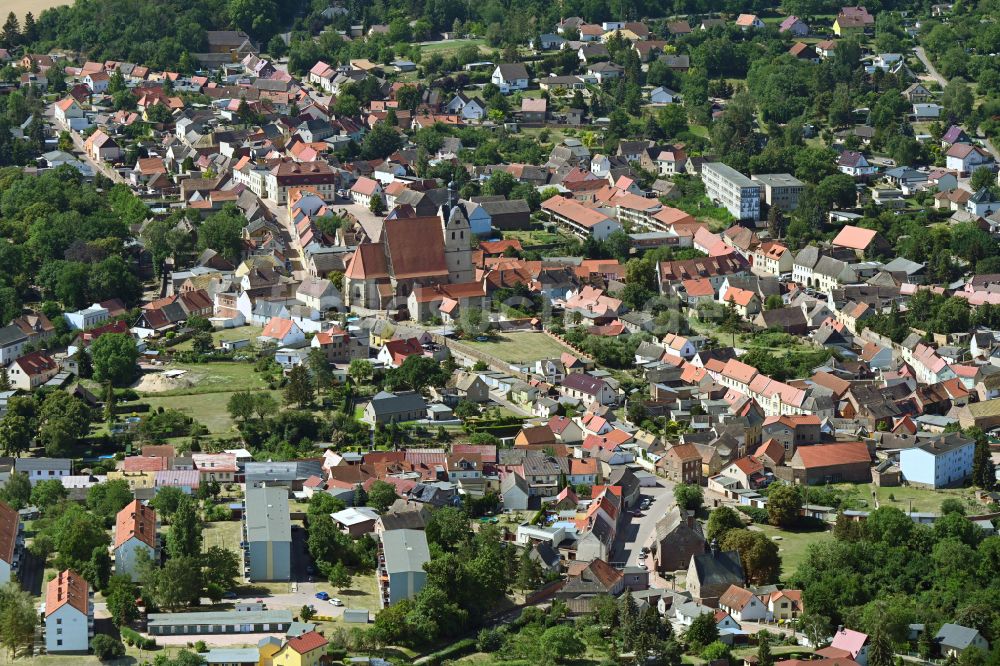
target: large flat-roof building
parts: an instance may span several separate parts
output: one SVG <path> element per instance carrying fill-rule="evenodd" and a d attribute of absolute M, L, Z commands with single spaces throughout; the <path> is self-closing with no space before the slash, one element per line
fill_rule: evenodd
<path fill-rule="evenodd" d="M 244 518 L 245 566 L 247 577 L 252 581 L 290 580 L 291 558 L 291 530 L 287 489 L 280 487 L 260 487 L 246 490 Z"/>
<path fill-rule="evenodd" d="M 784 212 L 797 210 L 800 196 L 805 187 L 804 183 L 790 174 L 784 173 L 775 174 L 759 174 L 751 176 L 751 180 L 761 186 L 761 194 L 765 204 L 771 207 L 775 207 Z"/>
<path fill-rule="evenodd" d="M 717 202 L 728 210 L 737 220 L 758 220 L 760 216 L 761 185 L 753 182 L 750 178 L 730 167 L 720 162 L 708 162 L 703 165 L 701 174 L 706 190 L 706 194 L 709 199 Z"/>
<path fill-rule="evenodd" d="M 179 613 L 153 613 L 148 615 L 147 627 L 149 635 L 188 635 L 211 634 L 260 633 L 285 633 L 292 624 L 292 610 L 270 610 L 218 611 Z"/>
<path fill-rule="evenodd" d="M 384 607 L 401 600 L 411 598 L 421 591 L 426 583 L 427 575 L 423 568 L 424 563 L 430 560 L 429 550 L 425 533 L 421 530 L 407 529 L 400 529 L 383 532 L 381 536 L 382 544 L 381 573 L 382 587 L 381 602 Z"/>

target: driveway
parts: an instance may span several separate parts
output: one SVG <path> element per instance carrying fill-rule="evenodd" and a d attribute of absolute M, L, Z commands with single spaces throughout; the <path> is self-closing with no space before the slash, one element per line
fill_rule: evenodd
<path fill-rule="evenodd" d="M 612 557 L 613 563 L 629 566 L 637 566 L 641 547 L 648 546 L 655 533 L 656 522 L 674 505 L 673 491 L 674 483 L 658 478 L 659 485 L 655 487 L 641 488 L 641 498 L 649 498 L 652 502 L 650 508 L 642 512 L 642 517 L 629 517 L 629 521 L 620 531 Z"/>

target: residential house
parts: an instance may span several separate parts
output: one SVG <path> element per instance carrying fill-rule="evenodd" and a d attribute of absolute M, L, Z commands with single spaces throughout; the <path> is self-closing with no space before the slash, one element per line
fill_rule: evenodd
<path fill-rule="evenodd" d="M 794 15 L 790 15 L 783 20 L 779 26 L 779 32 L 784 33 L 788 33 L 795 37 L 804 37 L 808 35 L 809 31 L 808 25 L 798 17 Z"/>
<path fill-rule="evenodd" d="M 852 630 L 841 626 L 834 635 L 830 647 L 847 653 L 847 655 L 861 666 L 867 666 L 868 662 L 869 640 L 867 634 Z"/>
<path fill-rule="evenodd" d="M 934 638 L 942 656 L 946 658 L 957 658 L 970 648 L 976 648 L 986 654 L 989 650 L 989 644 L 977 629 L 951 623 L 945 623 L 940 629 Z"/>
<path fill-rule="evenodd" d="M 47 653 L 75 652 L 84 653 L 88 651 L 91 639 L 94 635 L 94 607 L 91 590 L 86 580 L 79 574 L 71 570 L 65 570 L 58 573 L 47 585 L 44 607 L 45 635 L 45 647 Z"/>
<path fill-rule="evenodd" d="M 288 498 L 288 489 L 278 486 L 276 487 L 248 487 L 245 492 L 243 534 L 244 540 L 247 544 L 245 552 L 247 579 L 251 581 L 283 581 L 291 579 L 291 544 L 292 540 Z"/>
<path fill-rule="evenodd" d="M 957 433 L 951 433 L 900 451 L 899 462 L 903 478 L 910 484 L 918 487 L 945 488 L 963 484 L 972 474 L 975 441 L 964 437 Z"/>
<path fill-rule="evenodd" d="M 688 569 L 692 558 L 697 555 L 704 554 L 706 543 L 701 525 L 695 518 L 693 514 L 675 505 L 656 522 L 652 543 L 648 544 L 655 571 L 662 575 Z"/>
<path fill-rule="evenodd" d="M 956 143 L 949 148 L 945 154 L 946 160 L 945 167 L 949 170 L 957 172 L 960 176 L 970 176 L 976 170 L 980 168 L 987 168 L 991 169 L 995 166 L 992 155 L 980 146 L 968 143 Z"/>
<path fill-rule="evenodd" d="M 856 178 L 866 178 L 874 175 L 877 171 L 877 167 L 869 163 L 867 159 L 859 152 L 847 150 L 841 153 L 837 162 L 837 167 L 839 171 Z"/>
<path fill-rule="evenodd" d="M 842 38 L 859 36 L 874 28 L 875 20 L 865 7 L 858 6 L 854 7 L 843 7 L 833 23 L 833 31 L 837 36 Z"/>
<path fill-rule="evenodd" d="M 595 403 L 601 405 L 613 405 L 617 400 L 617 394 L 605 380 L 585 373 L 571 373 L 564 378 L 559 386 L 560 393 L 565 396 L 582 400 L 588 403 Z"/>
<path fill-rule="evenodd" d="M 373 424 L 382 424 L 406 422 L 426 418 L 427 406 L 423 396 L 416 392 L 410 391 L 404 391 L 397 393 L 392 393 L 385 391 L 379 391 L 364 408 L 364 421 Z"/>
<path fill-rule="evenodd" d="M 513 63 L 511 64 L 501 64 L 496 67 L 491 76 L 491 82 L 499 88 L 502 94 L 507 94 L 514 91 L 523 90 L 527 90 L 529 83 L 529 76 L 524 65 L 520 63 Z"/>
<path fill-rule="evenodd" d="M 8 368 L 8 375 L 11 387 L 26 391 L 32 391 L 41 386 L 58 374 L 60 370 L 59 365 L 49 354 L 43 351 L 36 351 L 16 359 Z"/>
<path fill-rule="evenodd" d="M 139 578 L 138 563 L 139 552 L 145 552 L 150 561 L 158 561 L 157 516 L 154 508 L 143 504 L 138 500 L 134 500 L 117 513 L 113 545 L 115 568 L 115 574 L 127 576 L 136 582 Z"/>
<path fill-rule="evenodd" d="M 733 584 L 723 592 L 718 601 L 719 608 L 727 612 L 736 622 L 753 621 L 762 621 L 768 619 L 768 609 L 766 603 L 750 590 L 739 585 Z"/>
<path fill-rule="evenodd" d="M 871 481 L 871 456 L 865 442 L 841 442 L 828 444 L 819 444 L 797 448 L 789 463 L 795 483 L 811 485 L 825 483 L 838 483 L 842 482 L 867 483 Z"/>
<path fill-rule="evenodd" d="M 288 634 L 283 642 L 275 636 L 265 637 L 258 642 L 259 664 L 263 666 L 319 666 L 327 661 L 327 652 L 328 640 L 316 631 L 309 631 L 297 636 Z"/>
<path fill-rule="evenodd" d="M 24 545 L 24 537 L 18 512 L 4 502 L 0 501 L 0 585 L 5 585 L 13 580 L 19 566 Z"/>
<path fill-rule="evenodd" d="M 28 475 L 29 482 L 33 486 L 42 481 L 60 479 L 71 475 L 72 460 L 63 458 L 26 458 L 22 457 L 14 459 L 14 471 Z"/>
<path fill-rule="evenodd" d="M 398 529 L 382 532 L 381 537 L 381 554 L 380 567 L 382 576 L 380 584 L 382 591 L 380 600 L 383 607 L 404 599 L 410 599 L 417 595 L 426 585 L 427 575 L 423 565 L 431 560 L 425 531 L 413 529 Z"/>

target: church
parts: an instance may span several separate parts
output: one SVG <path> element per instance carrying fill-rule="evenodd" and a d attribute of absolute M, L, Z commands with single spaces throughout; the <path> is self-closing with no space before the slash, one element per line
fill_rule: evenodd
<path fill-rule="evenodd" d="M 484 307 L 486 295 L 484 282 L 477 280 L 473 260 L 471 227 L 466 213 L 458 203 L 454 185 L 450 183 L 448 199 L 435 216 L 419 216 L 407 206 L 397 206 L 384 221 L 380 237 L 377 241 L 366 240 L 358 244 L 346 268 L 344 291 L 347 306 L 398 313 L 402 310 L 412 319 L 423 320 L 434 318 L 455 319 L 462 306 Z"/>

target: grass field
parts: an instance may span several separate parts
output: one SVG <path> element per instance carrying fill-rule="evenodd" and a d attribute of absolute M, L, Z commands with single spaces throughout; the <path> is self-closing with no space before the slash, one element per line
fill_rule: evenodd
<path fill-rule="evenodd" d="M 835 487 L 839 490 L 852 492 L 857 498 L 867 500 L 867 510 L 875 509 L 872 492 L 876 491 L 880 507 L 892 506 L 904 511 L 939 513 L 942 502 L 946 499 L 953 498 L 964 501 L 970 513 L 974 513 L 973 509 L 977 507 L 982 508 L 974 500 L 972 490 L 963 488 L 935 490 L 909 486 L 893 487 L 877 487 L 873 484 L 864 485 L 840 484 Z"/>
<path fill-rule="evenodd" d="M 824 531 L 792 532 L 768 525 L 754 524 L 753 529 L 762 532 L 772 539 L 777 535 L 782 538 L 775 542 L 778 546 L 782 561 L 782 579 L 787 580 L 806 559 L 808 546 L 814 543 L 821 543 L 833 538 L 831 531 Z"/>
<path fill-rule="evenodd" d="M 497 357 L 509 363 L 524 363 L 549 358 L 557 358 L 563 353 L 572 351 L 544 333 L 525 332 L 504 333 L 489 341 L 481 342 L 473 340 L 464 342 L 470 346 Z"/>
<path fill-rule="evenodd" d="M 256 326 L 243 326 L 243 327 L 223 329 L 212 332 L 213 343 L 217 348 L 224 341 L 228 341 L 249 339 L 252 343 L 262 332 L 262 327 Z M 192 349 L 193 341 L 189 339 L 172 348 L 177 351 L 184 351 Z"/>
<path fill-rule="evenodd" d="M 445 56 L 455 53 L 463 47 L 470 45 L 476 45 L 479 49 L 480 53 L 486 53 L 487 51 L 485 39 L 458 39 L 454 40 L 446 40 L 420 44 L 421 54 L 433 54 L 438 53 Z"/>
<path fill-rule="evenodd" d="M 233 423 L 227 410 L 228 401 L 235 391 L 200 393 L 185 395 L 167 395 L 153 394 L 143 397 L 142 402 L 149 404 L 152 411 L 159 407 L 175 409 L 185 413 L 206 426 L 211 434 L 224 434 L 230 431 Z M 271 391 L 274 398 L 280 403 L 282 398 L 281 391 Z"/>
<path fill-rule="evenodd" d="M 186 385 L 179 388 L 148 394 L 158 396 L 173 396 L 266 389 L 266 385 L 261 375 L 255 372 L 251 363 L 243 362 L 211 362 L 213 363 L 195 364 L 173 363 L 165 366 L 165 370 L 186 370 L 185 381 Z"/>

